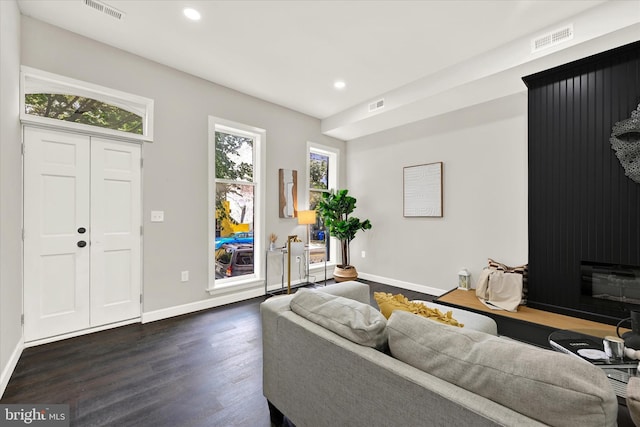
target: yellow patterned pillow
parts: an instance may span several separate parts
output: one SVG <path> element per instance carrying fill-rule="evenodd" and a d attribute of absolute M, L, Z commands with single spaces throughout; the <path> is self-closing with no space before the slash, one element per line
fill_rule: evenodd
<path fill-rule="evenodd" d="M 388 319 L 394 310 L 400 310 L 405 311 L 425 317 L 429 318 L 436 321 L 454 326 L 463 327 L 464 325 L 456 320 L 452 317 L 452 311 L 443 313 L 437 308 L 430 308 L 424 304 L 410 301 L 401 294 L 394 295 L 390 293 L 378 292 L 374 292 L 374 297 L 379 307 L 382 314 Z"/>

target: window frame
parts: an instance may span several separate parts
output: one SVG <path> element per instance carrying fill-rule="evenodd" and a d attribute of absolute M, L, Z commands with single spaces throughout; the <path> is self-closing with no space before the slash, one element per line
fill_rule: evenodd
<path fill-rule="evenodd" d="M 209 115 L 208 120 L 208 220 L 208 280 L 207 291 L 213 295 L 222 294 L 255 287 L 264 286 L 264 264 L 262 248 L 264 247 L 265 203 L 266 173 L 265 169 L 266 155 L 266 130 L 256 127 Z M 254 146 L 253 153 L 253 181 L 250 183 L 246 181 L 234 181 L 244 185 L 249 184 L 254 185 L 254 211 L 253 226 L 254 248 L 254 273 L 235 277 L 220 279 L 215 279 L 215 235 L 216 229 L 215 210 L 216 188 L 215 153 L 215 132 L 223 132 L 252 138 Z"/>
<path fill-rule="evenodd" d="M 74 79 L 22 65 L 20 72 L 20 119 L 22 123 L 33 124 L 49 127 L 64 128 L 76 131 L 81 131 L 96 135 L 111 136 L 116 136 L 121 139 L 140 141 L 153 142 L 153 129 L 154 101 L 148 98 L 120 91 L 95 84 Z M 143 127 L 142 134 L 138 134 L 86 124 L 27 114 L 25 110 L 25 94 L 46 93 L 70 95 L 75 95 L 94 99 L 138 114 L 142 117 Z"/>
<path fill-rule="evenodd" d="M 307 183 L 307 193 L 306 191 L 307 204 L 310 208 L 310 194 L 312 191 L 321 192 L 327 192 L 334 191 L 338 188 L 339 176 L 339 168 L 340 150 L 336 148 L 308 141 L 307 144 L 306 171 Z M 311 188 L 311 161 L 310 157 L 312 152 L 329 157 L 329 167 L 328 186 L 327 190 Z M 338 253 L 338 244 L 336 238 L 329 236 L 329 261 L 327 261 L 327 266 L 335 266 Z M 316 263 L 310 264 L 309 271 L 315 271 L 324 269 L 324 263 Z"/>

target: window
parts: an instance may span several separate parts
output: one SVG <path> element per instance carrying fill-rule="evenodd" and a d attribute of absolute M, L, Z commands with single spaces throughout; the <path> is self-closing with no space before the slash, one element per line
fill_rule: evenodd
<path fill-rule="evenodd" d="M 39 93 L 35 94 L 25 94 L 25 114 L 84 124 L 125 132 L 142 135 L 143 118 L 139 115 L 122 108 L 93 99 L 75 95 L 67 95 L 48 93 Z"/>
<path fill-rule="evenodd" d="M 20 117 L 22 122 L 51 125 L 98 134 L 115 135 L 121 138 L 148 141 L 153 141 L 153 100 L 135 95 L 54 74 L 28 67 L 21 66 L 21 108 Z"/>
<path fill-rule="evenodd" d="M 309 194 L 309 209 L 314 210 L 323 193 L 336 189 L 337 183 L 338 150 L 332 148 L 310 143 L 308 145 L 308 170 Z M 327 262 L 335 258 L 335 244 L 332 245 L 321 219 L 318 217 L 315 224 L 310 227 L 311 248 L 310 261 L 311 264 L 323 262 L 325 249 L 328 254 Z M 320 246 L 322 250 L 317 250 Z"/>
<path fill-rule="evenodd" d="M 265 131 L 213 117 L 210 117 L 209 129 L 210 135 L 210 230 L 210 247 L 211 245 L 209 292 L 232 286 L 255 285 L 261 275 L 261 258 L 255 248 L 262 247 L 260 230 L 262 222 L 262 184 L 263 180 L 261 163 L 265 137 Z"/>

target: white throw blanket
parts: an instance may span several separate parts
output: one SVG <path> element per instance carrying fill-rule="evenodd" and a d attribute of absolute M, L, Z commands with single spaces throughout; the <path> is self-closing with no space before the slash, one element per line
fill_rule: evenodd
<path fill-rule="evenodd" d="M 515 273 L 506 273 L 502 271 L 490 268 L 484 268 L 476 285 L 476 295 L 483 304 L 492 309 L 516 312 L 522 297 L 522 275 Z"/>

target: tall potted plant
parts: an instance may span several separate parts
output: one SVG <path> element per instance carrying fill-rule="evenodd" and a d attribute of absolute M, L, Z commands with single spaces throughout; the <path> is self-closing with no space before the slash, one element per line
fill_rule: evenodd
<path fill-rule="evenodd" d="M 354 266 L 350 265 L 350 257 L 349 246 L 359 230 L 366 230 L 372 227 L 370 220 L 367 219 L 363 221 L 356 217 L 350 216 L 356 207 L 356 199 L 348 194 L 348 190 L 344 189 L 336 192 L 323 193 L 322 199 L 318 203 L 316 209 L 330 235 L 338 239 L 341 245 L 341 251 L 342 263 L 336 266 L 334 273 L 335 280 L 339 282 L 357 278 L 357 272 Z"/>

